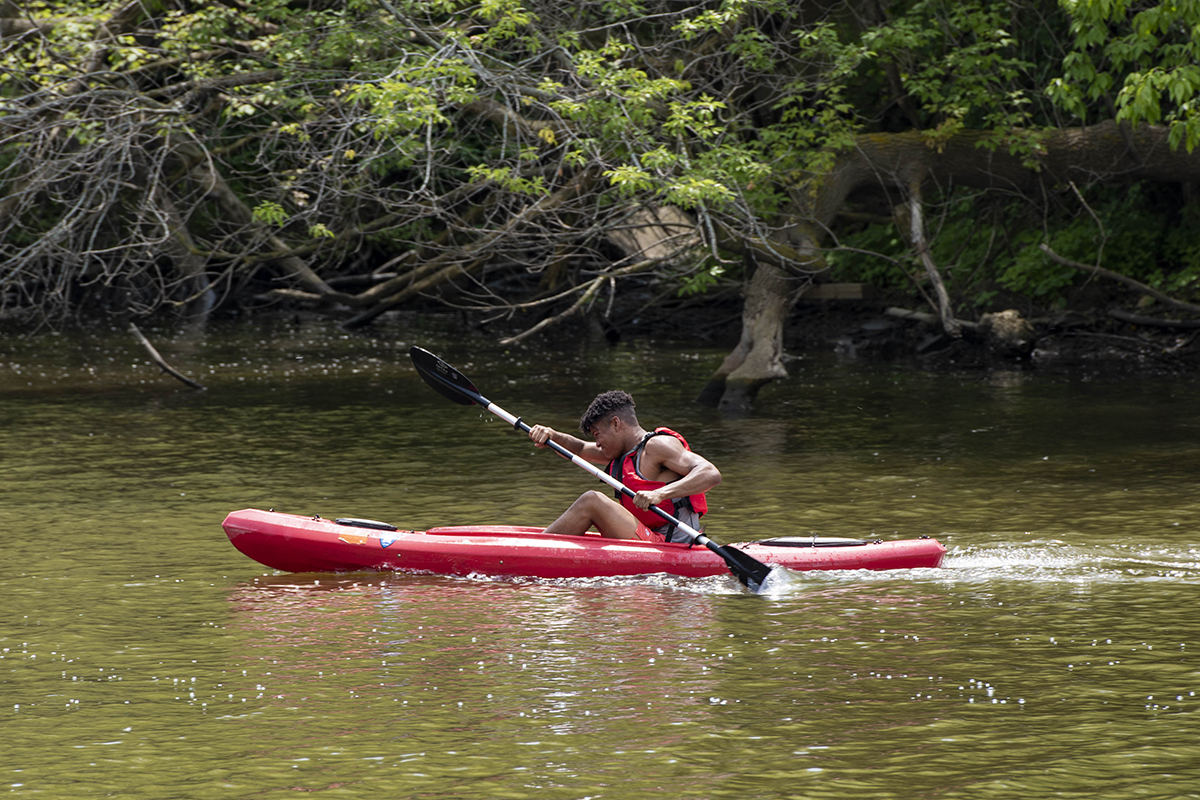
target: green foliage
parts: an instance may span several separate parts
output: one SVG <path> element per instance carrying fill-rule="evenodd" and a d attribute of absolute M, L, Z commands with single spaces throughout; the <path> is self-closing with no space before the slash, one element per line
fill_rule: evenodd
<path fill-rule="evenodd" d="M 729 51 L 740 58 L 752 69 L 757 71 L 768 72 L 776 68 L 775 50 L 774 43 L 762 32 L 754 28 L 743 28 L 736 33 L 730 46 Z"/>
<path fill-rule="evenodd" d="M 981 312 L 995 309 L 988 305 L 998 291 L 1021 295 L 1047 308 L 1067 303 L 1074 288 L 1089 281 L 1085 273 L 1052 261 L 1038 247 L 1044 242 L 1060 256 L 1085 264 L 1098 264 L 1185 300 L 1200 296 L 1200 229 L 1179 218 L 1180 199 L 1174 190 L 1161 190 L 1138 184 L 1126 188 L 1098 187 L 1083 194 L 1090 210 L 1085 212 L 1077 202 L 1066 203 L 1050 217 L 1041 220 L 1025 202 L 992 203 L 978 193 L 949 198 L 941 208 L 930 251 L 960 308 Z M 847 250 L 831 252 L 827 258 L 837 280 L 868 282 L 883 288 L 914 290 L 913 281 L 923 282 L 923 271 L 892 223 L 870 225 L 839 241 Z"/>
<path fill-rule="evenodd" d="M 507 167 L 491 168 L 479 165 L 473 165 L 467 170 L 472 180 L 482 182 L 493 182 L 507 191 L 522 195 L 537 197 L 547 194 L 547 190 L 544 179 L 541 175 L 530 178 L 522 177 L 511 168 Z"/>
<path fill-rule="evenodd" d="M 733 200 L 734 196 L 730 189 L 720 182 L 712 178 L 695 176 L 686 176 L 673 181 L 665 187 L 664 200 L 669 204 L 688 210 L 704 207 L 723 205 Z"/>
<path fill-rule="evenodd" d="M 893 22 L 866 32 L 862 44 L 881 61 L 900 64 L 904 87 L 919 100 L 934 129 L 961 126 L 986 130 L 1018 127 L 1029 124 L 1030 95 L 1023 78 L 1032 65 L 1017 54 L 1016 40 L 1009 31 L 1011 9 L 1006 5 L 980 0 L 957 2 L 942 0 L 922 0 Z"/>
<path fill-rule="evenodd" d="M 642 16 L 645 12 L 645 6 L 637 0 L 605 0 L 602 6 L 602 12 L 607 17 L 616 20 L 621 20 L 634 18 Z"/>
<path fill-rule="evenodd" d="M 640 193 L 652 190 L 656 184 L 651 174 L 645 171 L 629 165 L 623 165 L 607 171 L 603 174 L 608 178 L 619 193 L 626 197 L 634 197 Z"/>
<path fill-rule="evenodd" d="M 139 227 L 158 212 L 129 202 L 139 184 L 172 187 L 201 250 L 226 254 L 239 234 L 189 172 L 201 158 L 228 182 L 259 224 L 279 227 L 278 236 L 335 250 L 351 231 L 370 227 L 369 246 L 393 251 L 459 246 L 479 229 L 498 231 L 538 197 L 571 198 L 533 250 L 495 261 L 537 265 L 557 249 L 603 254 L 606 226 L 633 205 L 678 207 L 704 217 L 704 231 L 750 239 L 786 227 L 823 186 L 830 170 L 863 132 L 920 130 L 934 151 L 965 129 L 982 130 L 981 147 L 1017 154 L 1034 167 L 1045 152 L 1044 126 L 1066 116 L 1168 125 L 1173 146 L 1191 149 L 1200 141 L 1200 0 L 1132 3 L 1122 0 L 902 0 L 879 7 L 851 3 L 814 6 L 777 0 L 711 0 L 689 5 L 656 0 L 610 0 L 567 6 L 541 0 L 351 0 L 117 4 L 108 0 L 20 4 L 33 20 L 54 20 L 43 35 L 7 40 L 0 50 L 0 95 L 6 124 L 43 102 L 29 138 L 0 163 L 0 185 L 10 187 L 43 167 L 31 154 L 58 153 L 61 171 L 47 192 L 56 198 L 88 196 L 76 208 L 101 208 L 61 251 L 128 239 L 101 258 L 147 259 L 162 236 Z M 1016 202 L 992 223 L 978 220 L 994 200 L 951 196 L 932 236 L 936 256 L 963 302 L 1010 290 L 1054 303 L 1080 276 L 1048 262 L 1035 248 L 1044 238 L 1065 255 L 1125 270 L 1164 287 L 1192 291 L 1200 245 L 1165 204 L 1145 195 L 1105 196 L 1083 187 L 1101 224 L 1077 210 L 1034 219 Z M 889 258 L 834 253 L 829 259 L 840 275 L 906 287 L 922 272 L 891 226 L 871 226 L 844 239 Z M 10 257 L 19 231 L 55 230 L 64 205 L 29 202 L 0 234 L 0 264 Z M 728 279 L 719 263 L 675 276 L 686 295 Z M 109 171 L 89 184 L 97 163 Z"/>
<path fill-rule="evenodd" d="M 893 225 L 889 223 L 878 223 L 866 226 L 841 238 L 840 243 L 846 250 L 832 250 L 826 254 L 826 261 L 830 268 L 831 277 L 838 282 L 864 282 L 883 289 L 912 289 L 911 277 L 918 268 L 906 244 Z"/>
<path fill-rule="evenodd" d="M 263 201 L 252 210 L 253 218 L 257 221 L 268 224 L 281 226 L 287 223 L 290 216 L 280 203 L 273 201 Z"/>
<path fill-rule="evenodd" d="M 682 35 L 683 41 L 689 41 L 706 34 L 716 33 L 725 27 L 740 21 L 753 11 L 760 10 L 765 14 L 775 13 L 784 9 L 787 5 L 781 0 L 722 0 L 718 8 L 714 10 L 700 8 L 695 15 L 686 18 L 674 26 L 674 30 Z"/>
<path fill-rule="evenodd" d="M 360 101 L 372 112 L 370 125 L 375 134 L 381 138 L 410 133 L 430 125 L 441 125 L 450 122 L 443 109 L 472 102 L 478 98 L 475 72 L 462 59 L 446 59 L 432 65 L 422 64 L 397 69 L 387 78 L 373 82 L 361 83 L 348 89 L 347 95 L 351 100 Z"/>
<path fill-rule="evenodd" d="M 1050 260 L 1038 248 L 1041 238 L 1041 231 L 1022 229 L 1012 233 L 1012 251 L 996 259 L 994 281 L 997 285 L 1045 304 L 1060 305 L 1065 302 L 1064 290 L 1082 278 L 1081 273 Z M 1068 228 L 1055 236 L 1051 244 L 1052 250 L 1058 242 L 1067 243 L 1076 238 L 1080 230 Z"/>
<path fill-rule="evenodd" d="M 724 103 L 715 101 L 707 95 L 702 95 L 699 100 L 688 102 L 673 101 L 668 104 L 668 115 L 662 123 L 662 131 L 669 136 L 680 137 L 690 136 L 703 140 L 712 139 L 721 129 L 716 118 L 716 112 L 726 107 Z"/>
<path fill-rule="evenodd" d="M 517 0 L 481 0 L 477 12 L 480 18 L 490 23 L 486 31 L 476 37 L 479 43 L 485 45 L 516 38 L 522 34 L 528 26 L 536 20 L 536 16 L 532 14 Z"/>
<path fill-rule="evenodd" d="M 720 263 L 707 263 L 695 271 L 682 277 L 681 285 L 678 291 L 678 296 L 683 297 L 695 296 L 706 292 L 717 285 L 725 274 L 725 269 Z"/>
<path fill-rule="evenodd" d="M 1108 103 L 1115 107 L 1117 120 L 1134 124 L 1143 123 L 1168 125 L 1172 147 L 1184 146 L 1190 153 L 1200 142 L 1200 3 L 1195 0 L 1172 0 L 1156 4 L 1133 4 L 1123 0 L 1061 0 L 1070 15 L 1075 48 L 1063 58 L 1063 74 L 1048 85 L 1047 94 L 1061 109 L 1079 118 L 1108 115 Z"/>

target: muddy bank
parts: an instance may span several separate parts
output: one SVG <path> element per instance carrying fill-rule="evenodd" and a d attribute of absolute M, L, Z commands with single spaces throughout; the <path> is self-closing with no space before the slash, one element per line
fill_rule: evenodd
<path fill-rule="evenodd" d="M 986 327 L 987 317 L 966 323 L 961 338 L 949 337 L 928 309 L 911 308 L 912 315 L 899 314 L 906 299 L 900 296 L 868 301 L 800 301 L 786 322 L 783 346 L 787 358 L 833 353 L 842 358 L 876 362 L 902 362 L 926 369 L 1028 369 L 1106 373 L 1193 374 L 1200 371 L 1200 321 L 1179 319 L 1171 326 L 1144 313 L 1069 311 L 1029 315 L 1000 313 L 998 325 L 1016 326 L 1017 335 L 1005 340 Z M 579 338 L 612 343 L 633 338 L 689 343 L 695 346 L 732 350 L 738 342 L 742 324 L 742 297 L 736 289 L 688 298 L 673 297 L 648 288 L 619 295 L 611 306 L 591 309 L 520 342 L 518 348 L 553 350 Z M 434 329 L 458 328 L 493 343 L 521 333 L 538 322 L 529 314 L 496 314 L 494 310 L 452 309 L 437 301 L 382 314 L 373 325 L 357 331 L 356 335 L 388 337 L 390 327 L 430 326 Z M 200 329 L 226 321 L 253 319 L 271 327 L 339 317 L 337 310 L 275 304 L 270 307 L 233 306 L 196 321 L 165 313 L 138 320 L 138 324 L 153 327 L 160 334 L 183 327 Z M 131 319 L 127 313 L 93 315 L 73 321 L 80 330 L 128 329 Z M 0 320 L 0 338 L 53 332 L 29 320 Z"/>
<path fill-rule="evenodd" d="M 997 311 L 997 327 L 1016 326 L 1016 333 L 1007 339 L 988 328 L 988 315 L 966 324 L 961 338 L 948 337 L 926 308 L 909 317 L 898 316 L 904 298 L 866 301 L 800 301 L 790 316 L 784 334 L 784 351 L 791 357 L 833 352 L 844 358 L 884 362 L 909 362 L 927 369 L 1034 369 L 1123 373 L 1130 372 L 1189 373 L 1200 371 L 1200 322 L 1179 320 L 1179 326 L 1164 325 L 1148 314 L 1124 314 L 1122 320 L 1103 311 L 1065 311 L 1037 314 Z M 616 306 L 606 318 L 598 313 L 587 316 L 578 333 L 615 342 L 626 337 L 657 337 L 690 341 L 707 346 L 734 348 L 741 332 L 741 299 L 736 293 L 724 296 Z"/>
<path fill-rule="evenodd" d="M 965 329 L 962 338 L 948 337 L 937 323 L 924 319 L 898 317 L 876 304 L 829 304 L 799 306 L 789 323 L 785 344 L 787 352 L 798 355 L 808 351 L 835 351 L 844 357 L 880 361 L 912 361 L 929 368 L 1034 368 L 1058 370 L 1088 369 L 1099 372 L 1153 371 L 1171 373 L 1200 371 L 1200 328 L 1142 324 L 1105 315 L 1072 312 L 1020 318 L 1029 326 L 1015 344 L 1000 343 L 977 329 Z"/>

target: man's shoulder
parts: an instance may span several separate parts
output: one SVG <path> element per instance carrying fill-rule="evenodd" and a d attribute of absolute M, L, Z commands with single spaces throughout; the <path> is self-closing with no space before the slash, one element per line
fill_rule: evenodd
<path fill-rule="evenodd" d="M 674 431 L 666 428 L 657 428 L 653 431 L 648 433 L 644 441 L 644 452 L 652 457 L 658 454 L 665 456 L 677 452 L 681 449 L 687 449 L 681 436 Z"/>

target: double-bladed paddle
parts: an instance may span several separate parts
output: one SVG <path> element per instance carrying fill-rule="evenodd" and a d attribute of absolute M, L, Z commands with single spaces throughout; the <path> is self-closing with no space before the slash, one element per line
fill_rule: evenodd
<path fill-rule="evenodd" d="M 478 404 L 523 432 L 529 433 L 531 426 L 485 398 L 467 377 L 437 356 L 417 346 L 412 346 L 409 353 L 418 373 L 434 390 L 451 401 L 463 405 Z M 696 530 L 659 507 L 651 506 L 652 511 L 692 538 L 693 542 L 701 544 L 721 557 L 734 575 L 752 591 L 758 592 L 772 569 L 739 549 L 718 545 Z M 554 451 L 628 497 L 633 497 L 636 493 L 617 479 L 551 440 L 546 443 Z"/>

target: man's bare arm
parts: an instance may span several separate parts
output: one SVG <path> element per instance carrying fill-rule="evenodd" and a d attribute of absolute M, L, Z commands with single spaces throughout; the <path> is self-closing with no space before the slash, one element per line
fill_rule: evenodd
<path fill-rule="evenodd" d="M 639 492 L 634 499 L 634 504 L 643 509 L 670 499 L 676 499 L 705 492 L 720 484 L 722 478 L 718 469 L 705 458 L 687 449 L 676 438 L 669 436 L 657 436 L 648 441 L 642 455 L 642 470 L 644 475 L 658 475 L 657 480 L 667 480 L 667 484 L 659 489 Z"/>
<path fill-rule="evenodd" d="M 596 444 L 582 440 L 572 435 L 561 432 L 547 426 L 535 425 L 530 428 L 529 436 L 536 446 L 543 449 L 548 447 L 547 441 L 553 441 L 573 454 L 593 463 L 607 463 L 608 459 L 605 458 Z"/>

